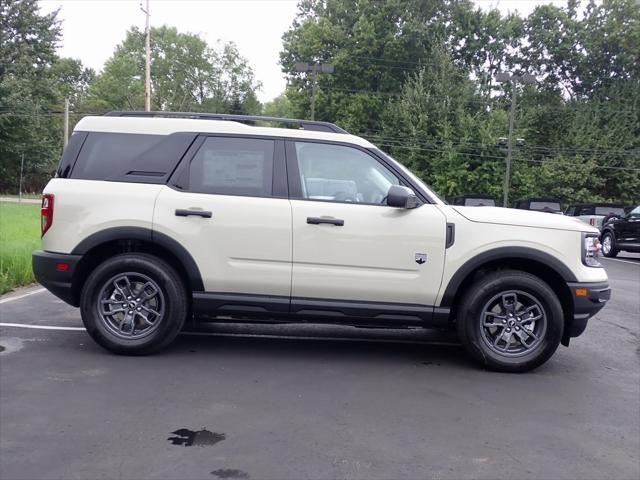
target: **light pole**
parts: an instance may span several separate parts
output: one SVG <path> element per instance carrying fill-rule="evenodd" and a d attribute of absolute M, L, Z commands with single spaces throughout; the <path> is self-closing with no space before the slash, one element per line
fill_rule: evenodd
<path fill-rule="evenodd" d="M 511 83 L 511 104 L 509 118 L 509 127 L 507 143 L 507 153 L 505 174 L 503 196 L 503 207 L 508 207 L 508 195 L 510 183 L 512 152 L 512 144 L 513 128 L 516 105 L 516 83 L 527 84 L 532 84 L 536 83 L 536 79 L 534 75 L 528 74 L 518 74 L 502 73 L 496 73 L 496 81 L 500 83 L 509 82 Z"/>
<path fill-rule="evenodd" d="M 142 7 L 142 2 L 140 5 L 140 9 L 144 12 L 146 17 L 145 26 L 145 111 L 151 111 L 151 89 L 150 66 L 150 58 L 151 54 L 150 47 L 150 13 L 149 0 L 146 0 L 146 9 Z"/>
<path fill-rule="evenodd" d="M 312 90 L 311 113 L 311 120 L 315 120 L 315 101 L 316 93 L 317 73 L 319 72 L 323 73 L 330 74 L 334 72 L 334 65 L 329 63 L 315 64 L 310 64 L 306 62 L 296 62 L 295 67 L 296 71 L 301 72 L 312 72 Z"/>

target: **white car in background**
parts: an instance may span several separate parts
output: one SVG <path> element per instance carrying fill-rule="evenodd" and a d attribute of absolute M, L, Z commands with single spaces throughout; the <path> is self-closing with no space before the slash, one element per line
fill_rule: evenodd
<path fill-rule="evenodd" d="M 602 228 L 605 218 L 609 218 L 613 216 L 620 216 L 624 214 L 625 206 L 621 204 L 599 203 L 584 203 L 582 204 L 575 204 L 568 206 L 564 213 L 567 216 L 575 217 L 590 225 L 602 230 Z"/>

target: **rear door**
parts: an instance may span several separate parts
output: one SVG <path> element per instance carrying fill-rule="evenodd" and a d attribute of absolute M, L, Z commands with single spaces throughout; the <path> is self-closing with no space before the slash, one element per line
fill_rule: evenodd
<path fill-rule="evenodd" d="M 446 226 L 445 216 L 435 205 L 426 203 L 414 209 L 393 208 L 386 205 L 386 195 L 390 185 L 403 183 L 398 172 L 367 151 L 353 146 L 303 141 L 288 141 L 287 146 L 287 162 L 292 205 L 293 239 L 292 313 L 311 313 L 315 310 L 345 314 L 384 315 L 385 304 L 395 304 L 401 310 L 411 311 L 411 304 L 419 317 L 421 309 L 434 304 L 440 285 L 444 261 Z"/>
<path fill-rule="evenodd" d="M 214 307 L 239 305 L 246 310 L 247 305 L 254 305 L 256 312 L 273 309 L 283 312 L 288 311 L 291 283 L 291 209 L 287 194 L 283 140 L 266 137 L 250 137 L 208 135 L 199 137 L 166 187 L 158 194 L 154 214 L 154 230 L 168 235 L 181 243 L 193 257 L 199 268 L 210 305 Z"/>

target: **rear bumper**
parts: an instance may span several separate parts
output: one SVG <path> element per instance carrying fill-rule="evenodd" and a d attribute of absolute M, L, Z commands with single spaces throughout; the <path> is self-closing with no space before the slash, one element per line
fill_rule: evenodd
<path fill-rule="evenodd" d="M 77 266 L 82 257 L 81 255 L 72 255 L 47 252 L 39 250 L 32 253 L 32 263 L 33 271 L 37 281 L 48 290 L 62 300 L 71 305 L 77 307 L 78 305 L 78 300 L 73 288 L 73 278 Z"/>
<path fill-rule="evenodd" d="M 611 296 L 611 290 L 607 282 L 601 282 L 599 283 L 568 283 L 573 301 L 573 317 L 569 323 L 570 327 L 568 331 L 569 337 L 576 337 L 582 334 L 586 327 L 588 319 L 592 317 L 602 309 Z"/>

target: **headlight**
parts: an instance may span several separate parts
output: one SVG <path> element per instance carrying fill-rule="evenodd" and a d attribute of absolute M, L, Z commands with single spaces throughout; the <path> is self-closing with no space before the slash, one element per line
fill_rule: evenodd
<path fill-rule="evenodd" d="M 584 265 L 591 267 L 599 267 L 603 266 L 599 263 L 598 259 L 601 249 L 601 245 L 597 234 L 589 234 L 583 233 L 582 257 L 582 261 Z"/>

